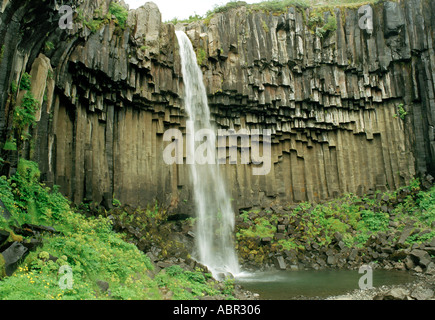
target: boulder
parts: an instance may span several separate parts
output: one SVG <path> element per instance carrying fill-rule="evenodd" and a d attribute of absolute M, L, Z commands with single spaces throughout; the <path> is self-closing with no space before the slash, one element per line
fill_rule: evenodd
<path fill-rule="evenodd" d="M 410 256 L 407 256 L 404 261 L 404 263 L 405 265 L 408 270 L 412 270 L 415 266 L 413 259 L 412 260 Z"/>
<path fill-rule="evenodd" d="M 287 268 L 285 261 L 283 257 L 284 256 L 276 256 L 275 259 L 275 267 L 279 270 L 286 270 Z"/>
<path fill-rule="evenodd" d="M 427 266 L 426 270 L 426 274 L 431 275 L 435 275 L 435 263 L 433 262 L 432 262 Z"/>
<path fill-rule="evenodd" d="M 9 239 L 10 233 L 8 231 L 0 230 L 0 247 Z"/>
<path fill-rule="evenodd" d="M 415 249 L 410 252 L 410 253 L 411 258 L 413 259 L 415 263 L 425 268 L 427 268 L 430 263 L 431 263 L 431 259 L 430 255 L 426 251 L 418 249 Z"/>
<path fill-rule="evenodd" d="M 103 292 L 107 292 L 109 289 L 109 283 L 105 281 L 100 280 L 96 280 L 98 281 L 96 282 L 98 286 L 102 293 Z"/>
<path fill-rule="evenodd" d="M 335 255 L 331 255 L 329 256 L 328 256 L 327 260 L 327 264 L 331 266 L 333 266 L 337 264 L 338 259 Z"/>
<path fill-rule="evenodd" d="M 397 250 L 393 252 L 390 257 L 392 260 L 397 261 L 405 259 L 408 255 L 410 253 L 405 250 Z"/>
<path fill-rule="evenodd" d="M 410 226 L 406 227 L 405 228 L 402 232 L 398 241 L 397 244 L 398 247 L 404 247 L 405 245 L 405 243 L 408 237 L 412 234 L 414 227 Z"/>
<path fill-rule="evenodd" d="M 277 227 L 278 232 L 283 233 L 285 233 L 286 229 L 286 226 L 281 224 Z"/>
<path fill-rule="evenodd" d="M 270 244 L 272 242 L 272 238 L 270 237 L 264 237 L 261 239 L 261 243 L 264 245 Z"/>
<path fill-rule="evenodd" d="M 11 215 L 7 208 L 5 206 L 2 200 L 0 198 L 0 214 L 7 220 L 9 220 L 11 217 Z"/>
<path fill-rule="evenodd" d="M 409 291 L 405 289 L 401 288 L 394 288 L 385 293 L 382 293 L 378 295 L 373 299 L 375 300 L 407 300 L 407 296 L 409 295 Z"/>
<path fill-rule="evenodd" d="M 280 240 L 284 240 L 285 238 L 285 234 L 281 233 L 276 233 L 275 236 L 275 240 L 279 241 Z"/>
<path fill-rule="evenodd" d="M 18 242 L 14 242 L 10 247 L 1 253 L 2 255 L 4 260 L 4 264 L 5 272 L 7 276 L 11 276 L 15 271 L 17 266 L 17 264 L 20 260 L 24 258 L 28 251 L 28 249 Z"/>
<path fill-rule="evenodd" d="M 413 290 L 410 296 L 411 296 L 411 298 L 418 300 L 431 300 L 434 296 L 434 292 L 432 289 L 426 288 L 418 287 L 414 290 Z"/>

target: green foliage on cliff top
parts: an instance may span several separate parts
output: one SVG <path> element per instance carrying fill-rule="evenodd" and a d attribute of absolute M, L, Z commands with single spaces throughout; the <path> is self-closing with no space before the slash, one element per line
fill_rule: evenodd
<path fill-rule="evenodd" d="M 109 13 L 114 16 L 115 16 L 118 22 L 120 27 L 123 29 L 125 29 L 128 16 L 128 10 L 118 3 L 112 2 L 110 5 L 109 9 Z"/>
<path fill-rule="evenodd" d="M 269 0 L 257 3 L 249 4 L 244 1 L 231 1 L 223 5 L 217 5 L 211 10 L 210 10 L 203 16 L 196 14 L 192 15 L 187 19 L 181 19 L 175 18 L 169 22 L 174 24 L 181 23 L 189 23 L 197 21 L 204 20 L 205 24 L 207 25 L 212 17 L 216 14 L 220 13 L 224 13 L 236 8 L 245 7 L 251 11 L 264 12 L 274 14 L 282 14 L 287 12 L 290 7 L 297 7 L 302 9 L 311 8 L 345 7 L 357 7 L 366 4 L 376 3 L 380 0 L 327 0 L 323 1 L 311 0 Z"/>
<path fill-rule="evenodd" d="M 125 240 L 125 235 L 112 231 L 112 220 L 102 217 L 87 217 L 71 208 L 68 200 L 55 188 L 51 189 L 46 187 L 38 181 L 40 175 L 37 164 L 24 160 L 20 160 L 17 173 L 10 178 L 0 176 L 0 198 L 10 213 L 12 218 L 8 221 L 0 214 L 0 229 L 10 231 L 25 224 L 53 226 L 60 234 L 43 234 L 43 246 L 33 251 L 27 256 L 13 275 L 0 281 L 0 300 L 108 300 L 124 300 L 161 299 L 166 288 L 173 290 L 173 299 L 195 299 L 206 294 L 216 294 L 220 292 L 210 280 L 201 272 L 192 272 L 176 269 L 163 270 L 153 278 L 150 274 L 154 268 L 148 257 L 135 246 Z M 73 285 L 71 289 L 62 289 L 59 285 L 62 276 L 59 272 L 61 266 L 69 266 L 73 273 Z M 108 282 L 110 291 L 103 292 L 98 285 L 98 281 Z M 46 258 L 51 256 L 60 258 L 56 261 Z M 24 236 L 24 241 L 30 240 Z"/>

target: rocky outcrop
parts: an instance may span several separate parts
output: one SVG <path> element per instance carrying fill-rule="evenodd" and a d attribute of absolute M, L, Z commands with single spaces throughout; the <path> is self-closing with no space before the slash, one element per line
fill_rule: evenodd
<path fill-rule="evenodd" d="M 415 176 L 433 172 L 435 160 L 433 57 L 434 3 L 426 0 L 399 1 L 374 4 L 374 30 L 370 33 L 359 28 L 357 8 L 340 8 L 321 11 L 291 7 L 283 14 L 256 12 L 243 7 L 214 15 L 211 20 L 176 26 L 185 29 L 200 58 L 214 120 L 222 128 L 272 130 L 272 171 L 266 176 L 251 175 L 251 165 L 229 165 L 222 166 L 236 208 L 260 207 L 283 202 L 318 201 L 349 192 L 361 194 L 378 189 L 394 189 L 407 183 Z M 122 29 L 114 17 L 107 17 L 110 0 L 68 2 L 80 9 L 75 15 L 73 30 L 61 30 L 57 24 L 59 17 L 52 2 L 33 3 L 4 0 L 1 13 L 0 38 L 3 47 L 0 76 L 0 128 L 3 142 L 12 133 L 12 109 L 16 96 L 11 90 L 11 83 L 17 84 L 25 71 L 32 75 L 32 91 L 42 104 L 33 133 L 34 142 L 17 151 L 2 151 L 2 158 L 9 160 L 2 171 L 13 169 L 18 151 L 40 164 L 43 182 L 56 185 L 77 204 L 85 200 L 109 206 L 113 198 L 132 205 L 146 206 L 156 200 L 165 206 L 189 213 L 193 202 L 187 165 L 165 165 L 162 152 L 168 143 L 163 141 L 163 133 L 170 128 L 185 130 L 186 117 L 182 101 L 183 84 L 174 25 L 162 23 L 157 5 L 150 3 L 128 13 L 127 28 Z M 311 27 L 310 20 L 314 14 L 327 21 L 329 16 L 336 17 L 337 27 L 319 34 Z"/>

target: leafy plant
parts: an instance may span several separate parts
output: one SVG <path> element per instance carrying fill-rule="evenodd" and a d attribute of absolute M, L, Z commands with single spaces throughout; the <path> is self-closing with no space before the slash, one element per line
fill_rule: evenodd
<path fill-rule="evenodd" d="M 31 76 L 26 72 L 22 75 L 19 87 L 20 90 L 30 90 L 31 88 Z"/>
<path fill-rule="evenodd" d="M 17 149 L 16 139 L 12 138 L 13 139 L 10 139 L 6 141 L 4 146 L 3 149 L 7 151 L 16 151 Z"/>
<path fill-rule="evenodd" d="M 404 104 L 399 104 L 397 107 L 398 113 L 393 116 L 394 118 L 398 118 L 398 117 L 403 120 L 405 120 L 405 118 L 408 114 L 404 107 Z"/>
<path fill-rule="evenodd" d="M 202 63 L 206 60 L 207 56 L 207 55 L 206 51 L 202 48 L 199 48 L 197 54 L 197 61 L 198 65 L 202 65 Z"/>
<path fill-rule="evenodd" d="M 54 49 L 55 48 L 54 44 L 50 41 L 46 41 L 44 46 L 44 50 L 47 52 L 48 52 Z"/>
<path fill-rule="evenodd" d="M 120 207 L 122 206 L 121 202 L 117 199 L 114 198 L 112 201 L 112 205 L 116 207 Z"/>
<path fill-rule="evenodd" d="M 128 16 L 128 10 L 118 3 L 114 2 L 112 2 L 109 7 L 109 13 L 114 16 L 115 16 L 121 29 L 125 29 L 126 27 L 126 23 Z"/>
<path fill-rule="evenodd" d="M 39 107 L 39 103 L 34 97 L 30 91 L 27 91 L 23 98 L 22 104 L 14 109 L 13 125 L 17 132 L 21 140 L 27 140 L 30 136 L 27 131 L 29 127 L 33 127 L 36 122 L 35 114 Z"/>

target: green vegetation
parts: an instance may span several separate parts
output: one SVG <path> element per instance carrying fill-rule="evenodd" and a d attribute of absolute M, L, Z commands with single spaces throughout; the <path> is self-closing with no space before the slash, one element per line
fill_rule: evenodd
<path fill-rule="evenodd" d="M 408 114 L 404 107 L 404 104 L 399 104 L 397 107 L 398 113 L 393 116 L 394 118 L 398 118 L 398 117 L 403 120 L 405 120 L 405 118 Z"/>
<path fill-rule="evenodd" d="M 44 47 L 45 52 L 49 52 L 55 48 L 54 44 L 52 42 L 48 41 L 46 41 Z"/>
<path fill-rule="evenodd" d="M 435 220 L 435 187 L 427 191 L 422 191 L 418 180 L 414 180 L 411 185 L 393 192 L 382 193 L 378 192 L 372 196 L 359 197 L 352 194 L 321 204 L 315 205 L 308 203 L 302 203 L 283 214 L 268 212 L 262 214 L 259 210 L 250 212 L 244 211 L 240 216 L 241 223 L 237 226 L 238 249 L 242 258 L 260 263 L 266 260 L 268 255 L 272 252 L 287 250 L 305 251 L 305 245 L 314 245 L 320 247 L 326 247 L 331 244 L 337 233 L 342 234 L 344 244 L 348 247 L 363 248 L 370 237 L 379 233 L 394 234 L 400 233 L 407 226 L 411 225 L 422 231 L 408 238 L 406 243 L 411 244 L 429 241 L 435 237 L 435 232 L 432 227 Z M 276 238 L 277 233 L 278 221 L 289 226 L 290 236 L 283 239 Z M 259 240 L 270 237 L 270 246 L 260 245 Z"/>
<path fill-rule="evenodd" d="M 301 9 L 312 8 L 329 8 L 345 6 L 346 7 L 357 7 L 366 4 L 379 2 L 376 0 L 329 0 L 325 3 L 314 0 L 270 0 L 257 3 L 249 4 L 244 1 L 231 1 L 223 5 L 217 5 L 211 10 L 210 10 L 203 16 L 197 14 L 191 15 L 188 19 L 180 20 L 176 18 L 168 22 L 173 24 L 182 23 L 189 23 L 203 20 L 207 26 L 210 20 L 215 14 L 224 13 L 230 10 L 242 7 L 246 7 L 251 12 L 263 12 L 276 15 L 286 13 L 290 7 L 296 7 Z M 328 26 L 327 29 L 333 28 L 333 20 L 327 22 Z"/>
<path fill-rule="evenodd" d="M 24 160 L 20 160 L 17 172 L 12 178 L 0 177 L 0 197 L 12 216 L 8 221 L 0 214 L 0 230 L 9 231 L 13 241 L 27 242 L 31 239 L 26 236 L 17 236 L 11 231 L 22 228 L 23 224 L 42 225 L 54 227 L 58 233 L 43 233 L 43 245 L 30 252 L 12 276 L 3 278 L 0 283 L 0 299 L 25 300 L 83 300 L 100 299 L 125 300 L 158 299 L 167 298 L 169 293 L 172 299 L 196 299 L 204 295 L 231 295 L 231 283 L 223 285 L 212 280 L 209 275 L 199 271 L 187 271 L 178 266 L 169 267 L 152 276 L 154 268 L 148 257 L 134 245 L 126 241 L 126 234 L 113 232 L 112 220 L 104 217 L 87 217 L 71 208 L 68 200 L 59 193 L 58 188 L 49 189 L 38 181 L 40 174 L 36 163 Z M 71 289 L 63 289 L 59 284 L 62 280 L 62 276 L 59 272 L 61 266 L 71 267 L 73 278 L 73 285 Z M 110 290 L 106 291 L 99 287 L 98 281 L 107 282 Z M 156 209 L 148 214 L 153 217 L 160 211 Z"/>
<path fill-rule="evenodd" d="M 94 33 L 102 27 L 110 22 L 113 15 L 116 20 L 115 20 L 117 24 L 121 30 L 125 30 L 127 26 L 126 24 L 128 16 L 128 10 L 118 3 L 112 2 L 109 7 L 109 12 L 104 16 L 102 8 L 99 8 L 94 11 L 94 15 L 89 19 L 84 15 L 83 10 L 79 8 L 76 10 L 79 22 L 82 22 L 84 26 L 91 30 L 92 33 Z"/>
<path fill-rule="evenodd" d="M 270 30 L 267 24 L 263 19 L 262 21 L 262 26 L 263 30 L 267 33 L 269 33 Z"/>
<path fill-rule="evenodd" d="M 126 26 L 126 22 L 128 17 L 128 10 L 118 3 L 112 2 L 110 5 L 109 10 L 109 14 L 115 16 L 117 20 L 120 27 L 124 30 Z"/>
<path fill-rule="evenodd" d="M 4 150 L 9 151 L 15 151 L 17 150 L 16 139 L 10 139 L 6 141 L 3 147 Z"/>
<path fill-rule="evenodd" d="M 36 122 L 35 114 L 39 107 L 39 103 L 34 97 L 30 91 L 27 91 L 23 98 L 22 104 L 14 108 L 13 126 L 20 140 L 23 141 L 27 140 L 30 136 L 28 129 L 34 126 Z"/>
<path fill-rule="evenodd" d="M 332 12 L 327 18 L 325 23 L 324 20 L 324 12 L 320 11 L 313 10 L 310 14 L 310 16 L 308 20 L 308 25 L 309 29 L 313 31 L 318 37 L 322 38 L 326 35 L 331 32 L 334 32 L 337 28 L 337 21 L 335 16 Z"/>
<path fill-rule="evenodd" d="M 3 45 L 0 50 L 0 64 L 2 63 L 4 56 L 5 49 L 5 45 Z"/>
<path fill-rule="evenodd" d="M 21 80 L 19 85 L 19 89 L 22 90 L 30 90 L 31 88 L 31 76 L 26 72 L 22 74 Z"/>
<path fill-rule="evenodd" d="M 197 57 L 197 61 L 198 65 L 202 65 L 202 63 L 206 61 L 207 57 L 207 53 L 203 48 L 199 48 L 197 51 L 196 55 Z"/>
<path fill-rule="evenodd" d="M 211 274 L 204 274 L 200 272 L 185 271 L 180 266 L 174 265 L 157 275 L 155 279 L 159 287 L 163 287 L 169 289 L 173 294 L 173 299 L 178 300 L 191 300 L 198 296 L 200 296 L 204 293 L 211 296 L 220 294 L 221 291 L 224 294 L 233 295 L 234 285 L 230 280 L 225 281 L 223 290 L 219 289 L 220 283 L 212 279 Z M 190 290 L 185 290 L 186 286 L 190 288 Z M 212 285 L 209 284 L 210 281 Z"/>

